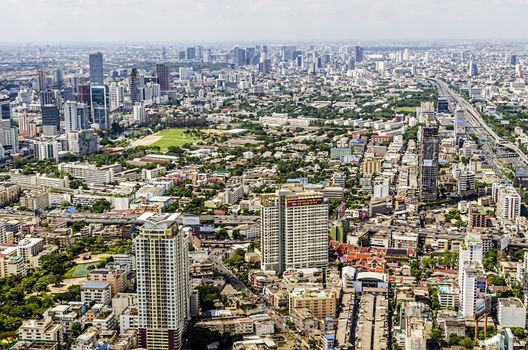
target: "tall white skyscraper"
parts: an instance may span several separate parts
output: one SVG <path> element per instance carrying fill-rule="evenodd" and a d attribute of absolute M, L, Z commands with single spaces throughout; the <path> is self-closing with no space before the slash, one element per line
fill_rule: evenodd
<path fill-rule="evenodd" d="M 65 133 L 68 133 L 72 131 L 76 131 L 86 129 L 88 128 L 89 118 L 90 111 L 88 105 L 74 101 L 67 101 L 64 105 L 64 113 L 65 129 Z"/>
<path fill-rule="evenodd" d="M 403 51 L 403 56 L 402 54 L 403 61 L 409 61 L 410 59 L 410 52 L 408 48 L 405 48 Z"/>
<path fill-rule="evenodd" d="M 462 277 L 461 300 L 461 311 L 465 318 L 472 318 L 481 313 L 481 309 L 485 308 L 485 297 L 487 286 L 487 282 L 482 263 L 474 261 L 467 263 L 464 267 Z"/>
<path fill-rule="evenodd" d="M 180 214 L 162 214 L 146 213 L 137 219 L 143 223 L 135 240 L 135 245 L 137 272 L 137 285 L 139 317 L 138 323 L 139 339 L 139 346 L 150 350 L 175 349 L 180 349 L 182 345 L 182 335 L 185 329 L 189 315 L 190 284 L 188 266 L 188 232 L 179 227 L 176 221 Z"/>
<path fill-rule="evenodd" d="M 279 273 L 291 269 L 314 268 L 326 268 L 328 261 L 328 206 L 325 202 L 322 194 L 317 192 L 292 192 L 288 190 L 279 190 L 276 194 L 262 195 L 261 222 L 262 269 L 266 271 L 275 271 Z"/>
<path fill-rule="evenodd" d="M 124 87 L 121 86 L 114 82 L 112 82 L 109 87 L 109 103 L 110 111 L 113 111 L 117 109 L 123 104 L 124 96 Z"/>
<path fill-rule="evenodd" d="M 482 289 L 482 279 L 484 278 L 484 290 L 485 288 L 485 277 L 482 276 L 484 270 L 482 266 L 483 254 L 483 243 L 480 236 L 468 234 L 460 245 L 459 256 L 459 284 L 461 308 L 465 317 L 473 317 L 475 312 L 475 307 L 477 298 L 483 298 L 485 291 L 481 293 L 480 289 Z M 477 287 L 479 291 L 477 294 Z"/>

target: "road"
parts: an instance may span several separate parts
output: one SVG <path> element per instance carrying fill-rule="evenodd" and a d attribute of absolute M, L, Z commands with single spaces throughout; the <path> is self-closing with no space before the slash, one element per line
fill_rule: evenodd
<path fill-rule="evenodd" d="M 451 89 L 444 81 L 436 78 L 428 78 L 427 80 L 435 84 L 438 88 L 439 95 L 447 97 L 455 101 L 459 107 L 463 109 L 468 122 L 475 131 L 476 135 L 486 139 L 491 139 L 497 144 L 508 148 L 514 152 L 524 164 L 528 164 L 528 156 L 521 151 L 516 145 L 509 141 L 503 139 L 496 134 L 471 104 L 456 92 Z M 504 172 L 505 170 L 503 166 L 489 146 L 488 144 L 485 148 L 485 156 L 494 170 L 500 177 L 504 178 Z"/>

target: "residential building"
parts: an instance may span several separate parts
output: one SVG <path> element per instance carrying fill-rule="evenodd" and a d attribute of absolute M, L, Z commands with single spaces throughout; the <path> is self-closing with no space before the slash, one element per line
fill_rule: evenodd
<path fill-rule="evenodd" d="M 336 290 L 313 288 L 295 288 L 289 292 L 289 303 L 290 315 L 294 309 L 308 309 L 315 318 L 322 319 L 326 317 L 331 317 L 335 318 L 337 310 L 337 302 L 338 294 Z"/>
<path fill-rule="evenodd" d="M 47 317 L 39 320 L 28 320 L 23 322 L 22 326 L 20 326 L 19 331 L 18 338 L 22 341 L 31 341 L 32 343 L 45 342 L 55 343 L 60 344 L 62 340 L 63 332 L 63 327 L 59 324 L 54 323 L 51 318 Z"/>
<path fill-rule="evenodd" d="M 266 271 L 275 271 L 279 273 L 292 269 L 313 268 L 325 268 L 328 263 L 328 255 L 327 251 L 328 241 L 328 205 L 324 200 L 323 194 L 318 192 L 292 192 L 288 190 L 280 190 L 273 194 L 263 195 L 261 201 L 261 222 L 262 268 Z"/>
<path fill-rule="evenodd" d="M 163 214 L 145 213 L 137 220 L 143 223 L 135 240 L 139 321 L 139 345 L 144 348 L 161 350 L 165 349 L 172 350 L 182 348 L 182 338 L 189 316 L 190 285 L 188 267 L 188 232 L 184 230 L 177 224 L 178 214 Z"/>
<path fill-rule="evenodd" d="M 89 281 L 81 285 L 81 301 L 88 304 L 94 303 L 97 304 L 110 305 L 112 300 L 111 286 L 110 283 L 103 281 Z"/>

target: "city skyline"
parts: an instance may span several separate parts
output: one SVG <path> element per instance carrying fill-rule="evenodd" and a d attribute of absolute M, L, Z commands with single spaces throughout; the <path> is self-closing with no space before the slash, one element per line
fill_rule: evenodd
<path fill-rule="evenodd" d="M 289 1 L 254 1 L 249 4 L 240 0 L 218 1 L 205 0 L 172 2 L 161 0 L 145 3 L 135 0 L 93 1 L 88 4 L 81 1 L 47 0 L 31 0 L 21 5 L 18 1 L 7 0 L 0 11 L 5 16 L 0 26 L 0 30 L 11 34 L 1 41 L 6 43 L 23 42 L 31 43 L 50 42 L 119 42 L 164 41 L 171 42 L 266 41 L 286 42 L 311 40 L 316 41 L 333 40 L 337 41 L 356 40 L 362 41 L 377 40 L 456 40 L 464 39 L 521 40 L 528 26 L 523 20 L 523 14 L 528 7 L 528 0 L 486 1 L 466 0 L 462 2 L 451 0 L 445 2 L 408 0 L 394 1 L 381 0 L 371 1 L 351 1 L 337 0 L 326 2 L 322 0 Z M 49 21 L 48 18 L 60 18 L 60 21 Z M 122 15 L 128 21 L 117 21 Z M 34 25 L 20 25 L 30 22 Z"/>

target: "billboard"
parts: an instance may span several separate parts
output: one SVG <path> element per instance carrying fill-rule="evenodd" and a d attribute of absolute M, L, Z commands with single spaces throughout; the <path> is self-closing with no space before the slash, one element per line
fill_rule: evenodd
<path fill-rule="evenodd" d="M 292 199 L 286 201 L 287 207 L 307 206 L 308 205 L 317 205 L 323 203 L 323 197 L 310 197 L 306 198 L 302 198 Z"/>
<path fill-rule="evenodd" d="M 483 297 L 485 296 L 486 292 L 487 285 L 487 281 L 485 277 L 478 277 L 475 281 L 475 294 L 476 298 Z"/>
<path fill-rule="evenodd" d="M 483 297 L 481 298 L 477 298 L 475 301 L 475 318 L 479 319 L 481 317 L 486 314 L 489 314 L 491 311 L 491 298 L 487 297 Z"/>

